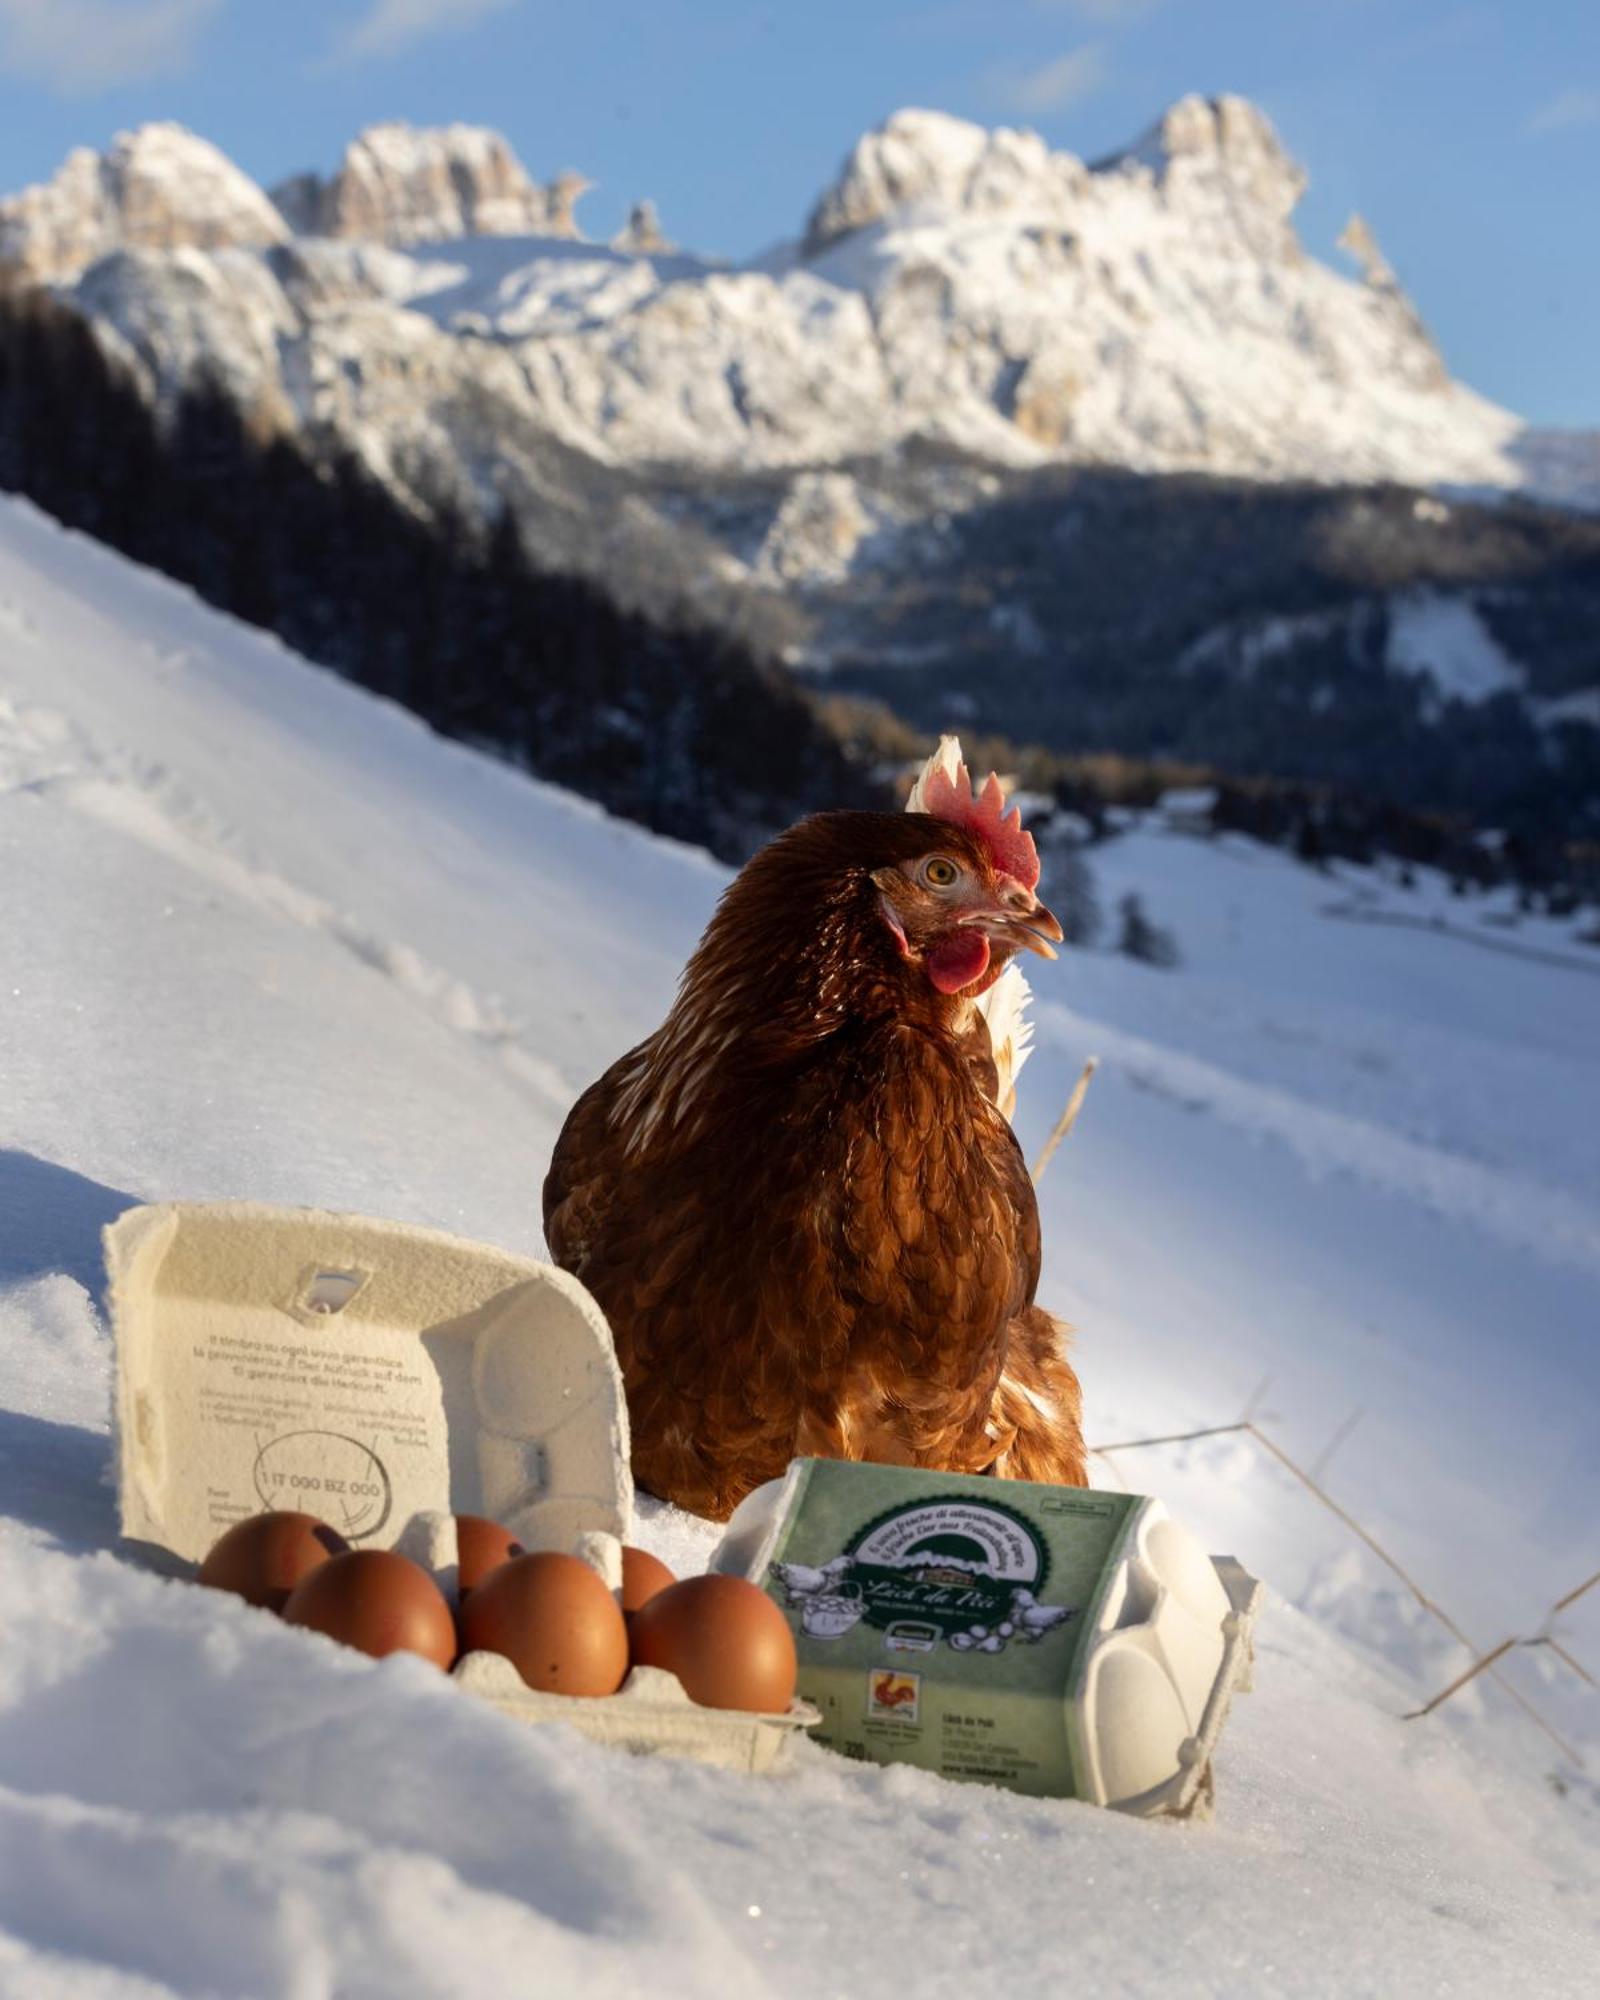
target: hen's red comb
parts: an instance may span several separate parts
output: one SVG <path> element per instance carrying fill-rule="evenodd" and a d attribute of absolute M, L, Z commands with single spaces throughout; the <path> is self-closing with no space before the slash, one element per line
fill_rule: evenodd
<path fill-rule="evenodd" d="M 957 756 L 939 756 L 926 768 L 912 796 L 918 810 L 973 832 L 985 843 L 996 871 L 1010 875 L 1030 891 L 1036 887 L 1041 872 L 1035 842 L 1021 824 L 1020 807 L 1005 811 L 1005 794 L 997 775 L 993 771 L 975 796 L 967 766 Z"/>

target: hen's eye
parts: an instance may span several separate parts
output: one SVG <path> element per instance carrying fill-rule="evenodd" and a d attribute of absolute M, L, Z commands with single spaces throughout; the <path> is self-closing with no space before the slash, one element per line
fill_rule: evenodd
<path fill-rule="evenodd" d="M 922 873 L 924 881 L 930 886 L 941 888 L 950 886 L 956 882 L 960 871 L 954 861 L 942 856 L 936 856 L 929 859 L 923 864 Z"/>

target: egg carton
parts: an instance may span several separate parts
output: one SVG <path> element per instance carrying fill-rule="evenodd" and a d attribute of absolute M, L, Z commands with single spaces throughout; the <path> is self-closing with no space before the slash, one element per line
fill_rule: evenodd
<path fill-rule="evenodd" d="M 824 1707 L 818 1741 L 868 1761 L 897 1762 L 1049 1796 L 1071 1796 L 1140 1816 L 1208 1817 L 1213 1803 L 1213 1758 L 1234 1694 L 1250 1688 L 1261 1585 L 1232 1556 L 1211 1557 L 1156 1497 L 1010 1482 L 897 1467 L 797 1459 L 784 1477 L 752 1492 L 731 1518 L 713 1567 L 758 1582 L 790 1616 L 800 1657 L 799 1692 Z"/>
<path fill-rule="evenodd" d="M 817 1725 L 822 1715 L 812 1704 L 798 1699 L 783 1713 L 713 1709 L 693 1702 L 675 1674 L 656 1667 L 634 1666 L 616 1695 L 588 1699 L 529 1688 L 506 1657 L 482 1650 L 463 1656 L 452 1671 L 459 1685 L 525 1724 L 565 1723 L 591 1739 L 639 1754 L 670 1754 L 733 1770 L 764 1773 L 782 1763 L 798 1733 Z M 431 1573 L 453 1603 L 458 1585 L 457 1529 L 454 1514 L 428 1512 L 412 1519 L 396 1546 Z M 571 1551 L 595 1570 L 609 1589 L 620 1592 L 622 1580 L 622 1542 L 602 1530 L 581 1533 Z"/>
<path fill-rule="evenodd" d="M 780 1766 L 798 1735 L 820 1722 L 820 1711 L 798 1700 L 784 1713 L 745 1713 L 707 1708 L 693 1703 L 674 1674 L 649 1666 L 634 1666 L 619 1693 L 600 1700 L 541 1693 L 525 1685 L 507 1659 L 489 1652 L 473 1652 L 458 1663 L 455 1673 L 462 1686 L 522 1722 L 533 1724 L 566 1723 L 593 1740 L 643 1754 L 670 1754 L 733 1770 L 761 1774 Z"/>
<path fill-rule="evenodd" d="M 454 1514 L 479 1514 L 500 1522 L 529 1550 L 580 1554 L 616 1590 L 634 1506 L 626 1403 L 608 1326 L 597 1304 L 574 1278 L 554 1267 L 437 1231 L 347 1214 L 253 1204 L 176 1202 L 130 1208 L 104 1232 L 116 1365 L 114 1444 L 121 1534 L 133 1551 L 169 1573 L 191 1575 L 228 1526 L 266 1509 L 293 1509 L 323 1518 L 356 1547 L 398 1548 L 427 1568 L 454 1602 L 457 1576 Z M 527 1722 L 564 1721 L 600 1740 L 753 1771 L 769 1769 L 817 1715 L 802 1702 L 781 1717 L 697 1708 L 670 1674 L 637 1668 L 620 1694 L 596 1702 L 527 1690 L 506 1661 L 474 1653 L 456 1667 L 459 1684 Z"/>

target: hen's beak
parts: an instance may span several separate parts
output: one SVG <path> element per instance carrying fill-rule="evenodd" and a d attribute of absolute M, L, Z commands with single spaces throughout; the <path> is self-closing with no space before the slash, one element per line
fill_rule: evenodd
<path fill-rule="evenodd" d="M 1058 920 L 1030 891 L 1011 878 L 1002 878 L 995 900 L 971 911 L 960 919 L 961 924 L 980 927 L 994 940 L 1032 951 L 1051 961 L 1059 956 L 1054 946 L 1064 940 L 1064 931 Z"/>

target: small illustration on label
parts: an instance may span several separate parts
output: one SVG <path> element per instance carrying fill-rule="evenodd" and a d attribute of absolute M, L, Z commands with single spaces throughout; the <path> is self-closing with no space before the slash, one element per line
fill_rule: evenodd
<path fill-rule="evenodd" d="M 868 1673 L 867 1715 L 874 1718 L 889 1717 L 908 1723 L 916 1723 L 919 1719 L 921 1674 L 874 1670 Z"/>
<path fill-rule="evenodd" d="M 908 1651 L 927 1652 L 935 1650 L 941 1636 L 940 1628 L 930 1623 L 913 1620 L 897 1620 L 886 1629 L 885 1648 L 890 1651 Z"/>
<path fill-rule="evenodd" d="M 955 1651 L 998 1654 L 1014 1643 L 1037 1643 L 1076 1616 L 1076 1607 L 1041 1602 L 1038 1594 L 1048 1576 L 1051 1556 L 1043 1540 L 1023 1516 L 1003 1503 L 953 1496 L 895 1506 L 857 1533 L 842 1552 L 819 1566 L 777 1561 L 771 1571 L 807 1637 L 838 1640 L 862 1622 L 883 1632 L 885 1651 L 933 1651 L 942 1639 Z"/>
<path fill-rule="evenodd" d="M 825 1639 L 840 1638 L 860 1621 L 866 1608 L 859 1585 L 849 1584 L 836 1591 L 821 1591 L 805 1596 L 801 1603 L 802 1626 L 807 1634 Z"/>

